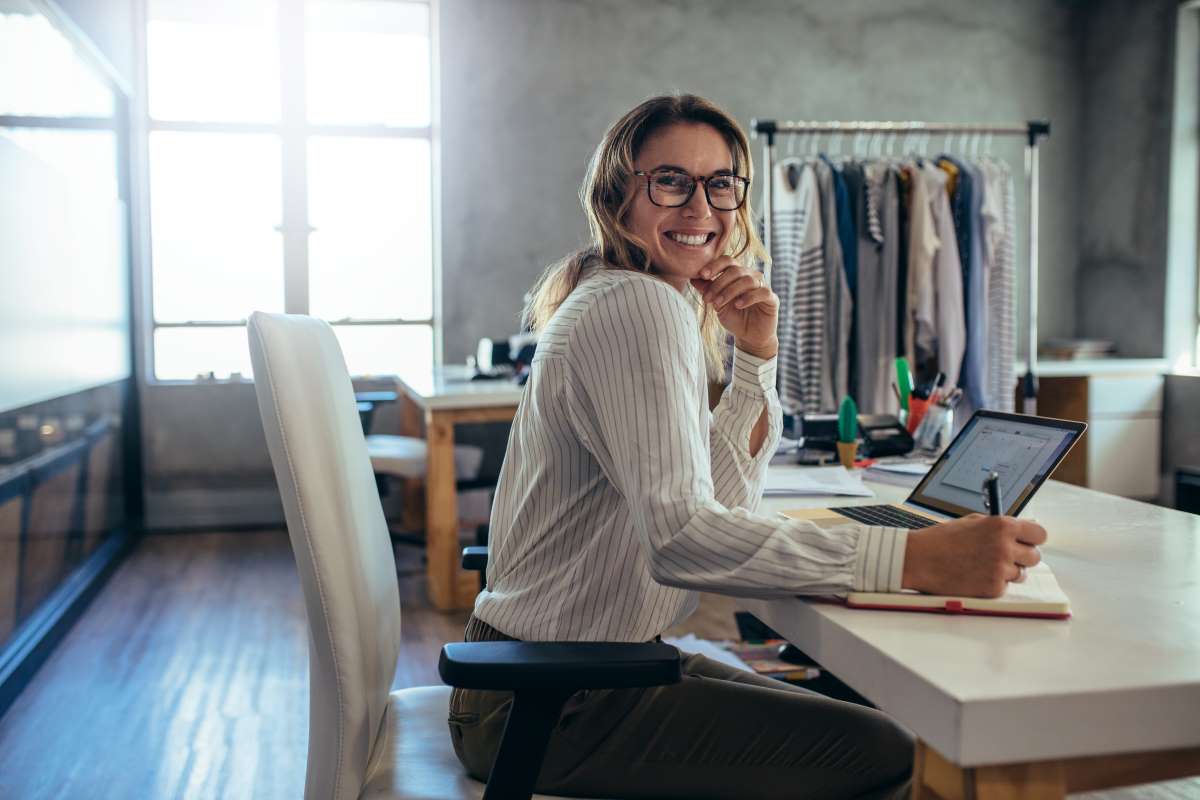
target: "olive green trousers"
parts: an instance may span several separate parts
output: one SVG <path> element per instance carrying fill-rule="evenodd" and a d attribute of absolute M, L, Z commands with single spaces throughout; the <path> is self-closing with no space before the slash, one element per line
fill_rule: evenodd
<path fill-rule="evenodd" d="M 684 654 L 682 682 L 672 685 L 639 689 L 580 691 L 568 699 L 550 741 L 536 786 L 538 793 L 596 798 L 725 798 L 747 800 L 758 798 L 908 798 L 913 760 L 913 736 L 878 710 L 836 700 L 795 686 L 736 669 L 701 656 Z M 499 745 L 512 701 L 512 693 L 455 689 L 449 708 L 450 735 L 457 755 L 470 775 L 485 782 Z M 472 616 L 465 631 L 466 642 L 511 639 Z"/>

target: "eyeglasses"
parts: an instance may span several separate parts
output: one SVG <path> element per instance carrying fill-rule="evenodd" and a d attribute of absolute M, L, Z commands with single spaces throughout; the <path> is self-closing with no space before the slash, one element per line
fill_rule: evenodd
<path fill-rule="evenodd" d="M 739 208 L 744 204 L 750 180 L 746 177 L 730 174 L 719 174 L 706 177 L 695 177 L 673 170 L 658 170 L 650 172 L 636 170 L 635 175 L 646 179 L 648 196 L 653 204 L 663 207 L 681 207 L 690 202 L 698 183 L 703 183 L 706 198 L 710 206 L 716 210 L 731 211 Z"/>

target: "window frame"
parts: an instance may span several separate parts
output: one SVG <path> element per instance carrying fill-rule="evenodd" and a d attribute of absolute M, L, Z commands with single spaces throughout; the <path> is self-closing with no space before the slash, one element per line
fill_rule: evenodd
<path fill-rule="evenodd" d="M 385 0 L 406 5 L 422 5 L 428 7 L 431 117 L 426 126 L 400 126 L 309 123 L 306 116 L 307 82 L 305 56 L 305 25 L 307 0 L 277 0 L 281 111 L 278 122 L 217 122 L 158 120 L 150 116 L 148 92 L 149 82 L 148 46 L 149 0 L 137 0 L 136 50 L 139 89 L 135 123 L 141 189 L 145 199 L 139 215 L 144 223 L 142 286 L 139 293 L 145 322 L 140 337 L 143 350 L 142 377 L 147 385 L 186 385 L 240 382 L 226 377 L 212 379 L 158 379 L 156 372 L 155 335 L 159 329 L 204 329 L 246 327 L 247 320 L 195 320 L 160 322 L 155 318 L 149 152 L 152 132 L 269 134 L 277 137 L 280 145 L 282 218 L 277 230 L 282 238 L 284 286 L 283 309 L 288 314 L 309 314 L 309 235 L 313 230 L 308 218 L 308 141 L 315 136 L 414 139 L 430 142 L 431 316 L 420 318 L 344 318 L 327 321 L 333 326 L 426 326 L 431 329 L 433 348 L 430 359 L 435 366 L 442 362 L 440 158 L 438 75 L 439 50 L 438 23 L 439 0 Z"/>

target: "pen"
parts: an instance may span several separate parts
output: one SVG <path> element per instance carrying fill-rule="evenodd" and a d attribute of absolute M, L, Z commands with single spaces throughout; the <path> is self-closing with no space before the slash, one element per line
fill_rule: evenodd
<path fill-rule="evenodd" d="M 987 492 L 987 496 L 989 511 L 992 516 L 998 516 L 1002 514 L 1002 508 L 1001 493 L 999 485 L 999 474 L 992 470 L 985 483 Z"/>

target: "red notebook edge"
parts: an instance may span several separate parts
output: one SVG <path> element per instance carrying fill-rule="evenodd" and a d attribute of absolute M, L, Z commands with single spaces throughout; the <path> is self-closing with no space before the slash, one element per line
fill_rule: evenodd
<path fill-rule="evenodd" d="M 959 615 L 1030 618 L 1064 620 L 1072 617 L 1071 612 L 1061 613 L 1005 611 L 964 609 L 958 601 L 951 601 L 942 606 L 921 606 L 853 603 L 847 600 L 843 603 L 847 608 L 861 609 L 914 612 Z"/>

